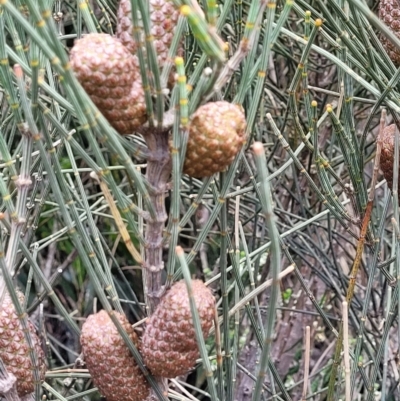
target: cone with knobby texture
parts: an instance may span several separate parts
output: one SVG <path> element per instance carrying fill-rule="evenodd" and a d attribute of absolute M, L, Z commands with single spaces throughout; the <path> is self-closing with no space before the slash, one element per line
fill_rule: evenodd
<path fill-rule="evenodd" d="M 172 42 L 175 28 L 180 14 L 178 9 L 171 0 L 149 0 L 150 29 L 158 59 L 159 67 L 163 67 L 164 63 L 167 58 L 168 52 Z M 117 24 L 116 35 L 130 52 L 135 55 L 138 47 L 138 44 L 133 36 L 133 29 L 131 11 L 131 4 L 130 0 L 121 0 L 119 4 L 117 15 Z M 141 40 L 140 46 L 144 47 L 144 30 L 140 34 Z"/>
<path fill-rule="evenodd" d="M 392 192 L 393 184 L 393 178 L 394 156 L 394 146 L 396 126 L 397 125 L 393 124 L 386 127 L 383 131 L 381 136 L 377 139 L 380 140 L 382 144 L 380 163 L 380 166 L 389 188 Z M 399 175 L 398 188 L 400 188 L 400 170 Z M 399 199 L 400 202 L 400 196 Z"/>
<path fill-rule="evenodd" d="M 193 177 L 207 177 L 222 171 L 228 167 L 242 147 L 245 141 L 245 135 L 246 123 L 244 114 L 240 106 L 231 104 L 225 101 L 218 101 L 203 105 L 192 115 L 189 125 L 189 134 L 183 172 Z"/>
<path fill-rule="evenodd" d="M 123 46 L 119 40 L 107 34 L 89 34 L 78 40 L 76 42 L 70 53 L 70 62 L 77 78 L 92 100 L 114 128 L 121 134 L 131 134 L 147 120 L 144 94 L 136 58 Z"/>
<path fill-rule="evenodd" d="M 102 395 L 106 397 L 108 401 L 144 401 L 150 392 L 149 386 L 143 374 L 116 327 L 107 313 L 103 310 L 98 313 L 89 316 L 83 326 L 81 334 L 81 341 L 82 349 L 87 367 L 95 384 L 99 389 Z M 125 317 L 117 312 L 114 312 L 121 324 L 137 347 L 139 342 L 137 335 Z"/>
<path fill-rule="evenodd" d="M 8 293 L 4 297 L 4 302 L 0 305 L 0 356 L 8 372 L 13 374 L 17 380 L 17 392 L 20 397 L 33 393 L 35 385 L 32 369 L 32 364 L 29 351 L 29 346 L 25 338 L 22 326 L 15 310 L 14 305 Z M 40 341 L 37 335 L 33 324 L 29 321 L 29 330 L 34 346 L 34 351 L 37 357 L 40 379 L 44 380 L 46 369 L 44 352 L 41 347 Z M 21 293 L 17 293 L 22 305 L 24 297 Z"/>
<path fill-rule="evenodd" d="M 400 39 L 400 6 L 397 0 L 381 0 L 379 4 L 379 17 L 393 32 Z M 400 67 L 400 49 L 396 47 L 393 43 L 382 34 L 380 38 L 383 46 L 386 51 L 396 67 Z"/>
<path fill-rule="evenodd" d="M 142 355 L 147 366 L 154 375 L 171 378 L 187 373 L 194 365 L 199 355 L 190 307 L 186 285 L 184 281 L 180 281 L 171 288 L 162 299 L 155 312 L 149 319 L 142 340 Z M 203 334 L 205 338 L 208 336 L 214 317 L 215 299 L 210 289 L 200 280 L 193 280 L 192 284 L 193 294 L 198 310 Z"/>

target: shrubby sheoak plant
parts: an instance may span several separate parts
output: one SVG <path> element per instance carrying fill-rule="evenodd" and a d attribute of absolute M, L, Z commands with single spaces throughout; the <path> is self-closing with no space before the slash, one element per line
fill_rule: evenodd
<path fill-rule="evenodd" d="M 374 2 L 319 0 L 313 2 L 293 1 L 100 0 L 20 1 L 1 0 L 0 7 L 0 393 L 6 400 L 97 398 L 101 395 L 110 401 L 199 400 L 398 400 L 397 380 L 399 276 L 399 136 L 398 5 L 389 1 Z"/>

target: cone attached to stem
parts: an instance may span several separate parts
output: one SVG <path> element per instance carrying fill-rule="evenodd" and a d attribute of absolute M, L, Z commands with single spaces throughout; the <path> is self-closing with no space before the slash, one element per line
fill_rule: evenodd
<path fill-rule="evenodd" d="M 149 319 L 142 340 L 142 354 L 147 367 L 151 370 L 153 375 L 171 378 L 187 373 L 194 365 L 199 355 L 186 285 L 184 281 L 180 281 L 171 288 L 162 299 L 155 312 Z M 215 299 L 210 289 L 200 280 L 193 280 L 192 284 L 193 294 L 198 310 L 204 337 L 208 336 L 214 317 Z"/>
<path fill-rule="evenodd" d="M 245 136 L 246 122 L 244 114 L 240 106 L 229 103 L 225 101 L 218 101 L 203 105 L 192 115 L 189 125 L 189 135 L 183 171 L 190 176 L 195 177 L 207 177 L 222 171 L 228 167 L 242 147 L 245 141 Z"/>
<path fill-rule="evenodd" d="M 144 92 L 142 86 L 136 57 L 132 56 L 119 40 L 107 34 L 94 34 L 87 35 L 77 41 L 71 51 L 70 60 L 73 69 L 80 83 L 96 105 L 114 128 L 121 134 L 131 134 L 147 120 Z"/>
<path fill-rule="evenodd" d="M 150 393 L 150 388 L 148 383 L 139 367 L 136 363 L 130 351 L 107 312 L 103 310 L 98 313 L 89 316 L 83 326 L 81 334 L 81 341 L 82 349 L 87 367 L 95 384 L 108 401 L 143 401 Z M 117 317 L 123 327 L 128 334 L 135 345 L 139 345 L 138 337 L 125 317 L 117 312 L 113 312 Z"/>

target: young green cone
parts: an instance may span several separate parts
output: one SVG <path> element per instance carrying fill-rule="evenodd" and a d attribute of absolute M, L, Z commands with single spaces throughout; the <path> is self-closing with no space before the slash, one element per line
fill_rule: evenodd
<path fill-rule="evenodd" d="M 245 140 L 245 135 L 246 123 L 244 114 L 240 106 L 234 105 L 224 101 L 218 101 L 203 105 L 192 115 L 189 125 L 189 134 L 183 172 L 193 177 L 207 177 L 222 171 L 228 167 L 242 147 Z"/>
<path fill-rule="evenodd" d="M 98 313 L 89 316 L 83 325 L 81 335 L 81 343 L 85 361 L 87 367 L 95 384 L 99 389 L 102 395 L 106 397 L 108 401 L 143 401 L 150 393 L 149 385 L 139 367 L 136 363 L 130 351 L 108 314 L 103 310 Z M 138 346 L 139 341 L 137 336 L 126 317 L 116 312 L 114 312 L 120 322 L 136 346 Z"/>
<path fill-rule="evenodd" d="M 389 27 L 398 38 L 400 38 L 400 6 L 397 0 L 381 0 L 379 4 L 379 18 Z M 382 34 L 380 37 L 381 43 L 396 67 L 400 67 L 400 50 L 388 39 Z"/>
<path fill-rule="evenodd" d="M 380 162 L 380 166 L 389 188 L 392 192 L 393 184 L 393 177 L 394 155 L 394 146 L 396 126 L 397 125 L 393 124 L 388 126 L 383 130 L 382 135 L 378 138 L 382 143 L 381 155 Z M 399 173 L 398 189 L 400 189 L 400 170 Z M 400 195 L 399 200 L 400 202 Z"/>
<path fill-rule="evenodd" d="M 123 46 L 119 40 L 107 34 L 89 34 L 76 42 L 70 53 L 70 59 L 71 65 L 79 81 L 99 109 L 117 131 L 121 134 L 131 134 L 147 120 L 145 100 L 136 58 Z"/>
<path fill-rule="evenodd" d="M 8 372 L 13 374 L 17 380 L 17 392 L 20 397 L 33 393 L 35 389 L 35 384 L 32 369 L 33 369 L 29 351 L 29 346 L 25 338 L 22 326 L 15 310 L 14 305 L 8 293 L 4 297 L 4 302 L 0 305 L 0 356 Z M 29 330 L 33 342 L 39 368 L 40 380 L 44 380 L 46 370 L 45 357 L 40 342 L 33 324 L 29 321 Z M 23 295 L 19 293 L 20 302 L 22 303 L 24 299 Z"/>
<path fill-rule="evenodd" d="M 172 286 L 163 298 L 153 315 L 149 319 L 142 340 L 142 354 L 147 367 L 151 370 L 153 375 L 171 378 L 187 373 L 194 365 L 199 355 L 190 307 L 186 285 L 184 281 L 180 281 Z M 203 334 L 205 338 L 208 336 L 214 317 L 215 299 L 210 289 L 200 280 L 192 281 L 193 294 L 199 314 Z"/>

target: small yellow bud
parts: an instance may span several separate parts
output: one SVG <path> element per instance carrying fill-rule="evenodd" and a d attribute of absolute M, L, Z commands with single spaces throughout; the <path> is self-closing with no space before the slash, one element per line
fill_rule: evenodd
<path fill-rule="evenodd" d="M 319 18 L 315 20 L 315 26 L 319 28 L 320 27 L 321 27 L 323 23 L 322 19 L 319 19 Z"/>
<path fill-rule="evenodd" d="M 191 10 L 189 6 L 185 5 L 183 5 L 182 7 L 181 5 L 180 11 L 183 16 L 188 16 L 191 12 Z"/>
<path fill-rule="evenodd" d="M 182 66 L 184 63 L 184 61 L 182 57 L 176 57 L 175 60 L 175 64 L 178 66 Z"/>

